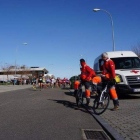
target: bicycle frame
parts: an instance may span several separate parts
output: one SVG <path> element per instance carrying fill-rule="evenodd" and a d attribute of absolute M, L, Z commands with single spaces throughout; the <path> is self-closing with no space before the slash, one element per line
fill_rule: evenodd
<path fill-rule="evenodd" d="M 79 91 L 82 90 L 82 86 L 84 85 L 80 84 L 79 87 L 78 91 L 79 89 Z M 81 93 L 79 97 L 82 97 L 83 92 L 82 95 Z"/>
<path fill-rule="evenodd" d="M 101 93 L 99 101 L 100 104 L 102 101 L 103 95 L 107 90 L 107 84 L 104 89 Z"/>
<path fill-rule="evenodd" d="M 102 91 L 100 95 L 99 103 L 101 103 L 105 92 L 107 92 L 108 86 L 109 83 L 107 83 L 105 87 Z"/>

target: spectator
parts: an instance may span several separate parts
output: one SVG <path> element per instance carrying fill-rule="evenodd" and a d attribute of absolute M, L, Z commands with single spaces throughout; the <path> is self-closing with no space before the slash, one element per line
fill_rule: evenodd
<path fill-rule="evenodd" d="M 24 85 L 24 79 L 22 79 L 22 85 Z"/>
<path fill-rule="evenodd" d="M 24 79 L 24 84 L 26 84 L 26 79 Z"/>
<path fill-rule="evenodd" d="M 14 78 L 14 85 L 18 84 L 17 83 L 17 79 Z"/>

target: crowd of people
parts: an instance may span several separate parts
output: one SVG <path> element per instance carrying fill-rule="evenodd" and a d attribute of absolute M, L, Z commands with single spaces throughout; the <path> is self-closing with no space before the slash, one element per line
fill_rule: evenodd
<path fill-rule="evenodd" d="M 45 88 L 55 88 L 53 87 L 60 88 L 64 88 L 68 86 L 70 86 L 70 81 L 69 79 L 64 77 L 63 79 L 51 77 L 46 77 L 41 74 L 37 77 L 36 76 L 32 76 L 34 77 L 30 79 L 20 78 L 15 78 L 12 80 L 10 81 L 14 84 L 12 85 L 29 85 L 27 84 L 33 85 L 33 87 L 35 90 L 38 85 L 40 87 L 40 89 Z"/>
<path fill-rule="evenodd" d="M 37 77 L 35 75 L 32 79 L 33 89 L 37 90 L 36 89 L 36 85 L 38 85 L 41 91 L 43 87 L 44 88 L 55 88 L 53 87 L 60 88 L 64 88 L 69 85 L 70 87 L 70 83 L 69 79 L 65 78 L 65 77 L 62 79 L 58 78 L 56 79 L 53 77 L 49 78 L 51 77 L 46 77 L 41 74 Z"/>
<path fill-rule="evenodd" d="M 15 78 L 12 80 L 10 81 L 14 84 L 12 85 L 26 85 L 31 84 L 31 80 L 30 79 L 20 78 Z"/>

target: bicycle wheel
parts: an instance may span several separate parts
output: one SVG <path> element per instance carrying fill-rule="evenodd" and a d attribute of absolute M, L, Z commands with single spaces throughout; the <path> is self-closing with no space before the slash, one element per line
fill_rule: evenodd
<path fill-rule="evenodd" d="M 76 101 L 77 107 L 80 107 L 82 105 L 83 101 L 83 95 L 82 90 L 78 90 L 77 94 L 76 95 Z"/>
<path fill-rule="evenodd" d="M 93 108 L 94 113 L 97 115 L 99 115 L 103 113 L 104 111 L 105 113 L 105 109 L 106 110 L 108 106 L 110 101 L 110 97 L 108 93 L 104 93 L 103 98 L 102 96 L 102 100 L 100 103 L 99 99 L 100 101 L 100 96 L 97 96 L 94 101 Z"/>

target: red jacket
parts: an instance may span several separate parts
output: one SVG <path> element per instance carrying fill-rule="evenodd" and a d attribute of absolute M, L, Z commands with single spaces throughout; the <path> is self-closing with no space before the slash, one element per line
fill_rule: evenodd
<path fill-rule="evenodd" d="M 103 72 L 102 74 L 104 75 L 108 74 L 112 75 L 108 78 L 113 78 L 114 80 L 115 76 L 115 66 L 114 62 L 110 59 L 107 59 L 102 66 L 100 64 L 100 70 L 104 71 Z"/>
<path fill-rule="evenodd" d="M 85 65 L 87 64 L 83 62 L 81 65 L 82 65 L 81 71 L 81 75 L 80 76 L 82 80 L 86 80 L 89 81 L 96 75 L 93 69 L 92 69 L 87 65 Z"/>

